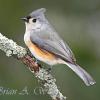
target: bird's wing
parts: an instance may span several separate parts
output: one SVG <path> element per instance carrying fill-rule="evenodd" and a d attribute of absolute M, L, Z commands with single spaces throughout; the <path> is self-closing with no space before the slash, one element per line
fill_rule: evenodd
<path fill-rule="evenodd" d="M 44 31 L 36 32 L 32 33 L 30 37 L 31 41 L 41 48 L 42 49 L 50 52 L 53 53 L 58 56 L 62 58 L 63 60 L 73 63 L 76 61 L 72 52 L 68 45 L 63 41 L 55 31 L 52 31 L 50 34 L 50 30 L 46 30 Z"/>

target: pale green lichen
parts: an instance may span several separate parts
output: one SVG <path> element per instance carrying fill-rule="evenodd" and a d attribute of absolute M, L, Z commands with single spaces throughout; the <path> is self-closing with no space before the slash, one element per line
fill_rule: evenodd
<path fill-rule="evenodd" d="M 18 58 L 21 58 L 22 57 L 27 53 L 25 48 L 22 47 L 17 45 L 16 42 L 15 42 L 12 40 L 7 38 L 0 33 L 0 49 L 6 53 L 6 57 L 7 55 L 8 57 L 13 55 L 17 55 Z"/>
<path fill-rule="evenodd" d="M 48 94 L 55 100 L 57 99 L 57 97 L 61 99 L 59 100 L 64 100 L 67 98 L 63 96 L 61 92 L 60 94 L 60 91 L 58 89 L 56 83 L 55 85 L 56 79 L 52 77 L 52 76 L 49 72 L 42 68 L 41 68 L 37 74 L 36 72 L 36 78 L 37 76 L 40 80 L 45 81 L 44 88 L 45 86 L 44 91 Z"/>
<path fill-rule="evenodd" d="M 56 80 L 57 79 L 53 78 L 51 74 L 46 70 L 42 68 L 40 68 L 39 71 L 40 72 L 34 73 L 35 72 L 30 70 L 31 72 L 35 74 L 36 77 L 43 82 L 44 82 L 43 86 L 44 84 L 44 91 L 46 91 L 46 93 L 50 95 L 52 98 L 52 99 L 57 100 L 58 97 L 59 99 L 60 100 L 66 100 L 66 97 L 63 96 L 58 89 L 56 83 L 55 85 Z M 12 40 L 7 38 L 0 33 L 0 49 L 5 52 L 8 57 L 13 55 L 17 55 L 18 58 L 24 57 L 27 53 L 26 49 L 18 45 Z"/>

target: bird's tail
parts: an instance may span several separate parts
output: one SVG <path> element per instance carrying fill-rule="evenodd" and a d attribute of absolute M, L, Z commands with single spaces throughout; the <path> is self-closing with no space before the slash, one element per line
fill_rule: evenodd
<path fill-rule="evenodd" d="M 75 72 L 84 82 L 87 86 L 88 86 L 92 85 L 96 83 L 94 79 L 82 68 L 78 65 L 76 64 L 72 64 L 67 62 L 63 63 L 65 64 Z"/>

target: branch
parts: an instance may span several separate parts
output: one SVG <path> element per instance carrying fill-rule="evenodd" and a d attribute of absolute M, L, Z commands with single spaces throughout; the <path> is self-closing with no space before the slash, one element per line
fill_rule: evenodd
<path fill-rule="evenodd" d="M 6 56 L 10 57 L 11 56 L 15 57 L 19 60 L 21 61 L 25 64 L 26 64 L 28 68 L 29 68 L 32 73 L 34 73 L 35 77 L 41 81 L 43 86 L 44 86 L 44 89 L 47 94 L 51 96 L 50 97 L 54 100 L 66 100 L 66 96 L 65 98 L 60 91 L 59 91 L 55 82 L 56 82 L 56 79 L 54 78 L 53 77 L 50 73 L 50 72 L 43 68 L 42 68 L 40 64 L 36 63 L 34 59 L 28 54 L 26 49 L 18 45 L 12 40 L 7 38 L 0 33 L 0 49 L 6 53 Z"/>

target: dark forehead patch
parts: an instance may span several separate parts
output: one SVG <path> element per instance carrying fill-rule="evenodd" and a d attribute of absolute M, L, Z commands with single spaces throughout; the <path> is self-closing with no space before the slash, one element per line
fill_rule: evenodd
<path fill-rule="evenodd" d="M 26 16 L 26 22 L 28 23 L 30 18 L 33 18 L 30 16 Z"/>
<path fill-rule="evenodd" d="M 32 16 L 27 16 L 25 17 L 29 20 L 31 17 Z"/>

